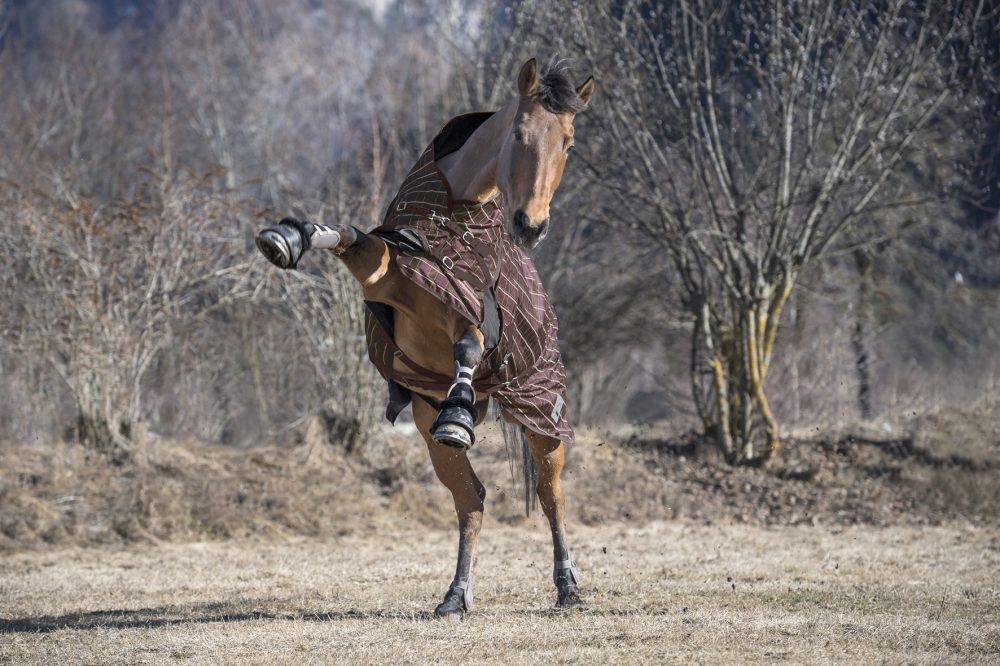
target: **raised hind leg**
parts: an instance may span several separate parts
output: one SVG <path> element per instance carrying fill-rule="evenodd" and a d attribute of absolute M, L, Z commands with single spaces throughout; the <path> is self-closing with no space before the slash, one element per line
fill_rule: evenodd
<path fill-rule="evenodd" d="M 561 483 L 561 474 L 565 460 L 565 444 L 558 439 L 537 434 L 525 429 L 524 433 L 529 442 L 538 477 L 537 492 L 543 511 L 549 522 L 553 538 L 554 568 L 553 577 L 557 592 L 557 607 L 568 607 L 581 605 L 582 601 L 577 592 L 579 577 L 575 562 L 571 558 L 566 539 L 564 524 L 564 493 Z"/>
<path fill-rule="evenodd" d="M 472 568 L 475 558 L 475 553 L 482 524 L 486 489 L 476 475 L 464 450 L 441 445 L 435 442 L 429 429 L 436 414 L 435 409 L 415 395 L 413 402 L 413 412 L 415 424 L 426 441 L 436 476 L 451 492 L 458 518 L 459 532 L 458 554 L 455 575 L 442 603 L 436 607 L 435 612 L 439 617 L 460 618 L 472 608 Z"/>
<path fill-rule="evenodd" d="M 365 290 L 368 298 L 368 290 L 391 289 L 390 280 L 383 279 L 392 269 L 391 254 L 385 242 L 374 236 L 364 233 L 352 226 L 340 224 L 322 225 L 302 221 L 288 217 L 275 226 L 263 230 L 256 236 L 256 244 L 259 250 L 270 262 L 283 269 L 295 269 L 305 253 L 312 249 L 331 250 L 339 257 Z"/>

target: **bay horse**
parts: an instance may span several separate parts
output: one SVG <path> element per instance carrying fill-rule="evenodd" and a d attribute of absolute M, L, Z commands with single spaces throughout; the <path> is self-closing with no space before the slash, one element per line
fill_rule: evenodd
<path fill-rule="evenodd" d="M 390 386 L 387 416 L 391 422 L 412 397 L 413 419 L 426 443 L 437 478 L 450 490 L 458 517 L 459 537 L 456 573 L 435 615 L 460 619 L 472 608 L 472 569 L 484 513 L 485 487 L 474 472 L 466 453 L 484 416 L 487 397 L 493 397 L 509 427 L 520 428 L 537 476 L 537 495 L 552 530 L 557 607 L 580 606 L 579 573 L 568 549 L 564 526 L 564 493 L 560 481 L 566 446 L 574 439 L 565 408 L 565 378 L 557 346 L 556 318 L 530 258 L 521 248 L 533 249 L 548 233 L 550 202 L 559 184 L 574 140 L 574 117 L 588 106 L 595 87 L 593 76 L 575 88 L 559 62 L 540 69 L 533 58 L 523 65 L 517 78 L 518 94 L 497 112 L 469 114 L 452 119 L 438 134 L 410 172 L 392 203 L 382 226 L 366 234 L 348 224 L 319 225 L 288 218 L 257 235 L 257 247 L 275 266 L 294 269 L 307 249 L 331 249 L 360 283 L 367 306 L 366 321 L 369 355 Z"/>

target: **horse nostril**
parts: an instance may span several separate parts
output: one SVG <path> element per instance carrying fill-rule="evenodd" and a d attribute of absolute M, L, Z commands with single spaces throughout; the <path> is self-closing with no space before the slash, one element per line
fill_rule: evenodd
<path fill-rule="evenodd" d="M 522 231 L 530 225 L 530 219 L 528 215 L 523 211 L 520 210 L 515 213 L 514 218 L 514 225 L 517 230 Z"/>

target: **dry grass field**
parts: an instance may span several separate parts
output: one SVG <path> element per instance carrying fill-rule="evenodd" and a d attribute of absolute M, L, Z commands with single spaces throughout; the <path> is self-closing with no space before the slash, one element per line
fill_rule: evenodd
<path fill-rule="evenodd" d="M 315 423 L 288 441 L 247 449 L 154 439 L 134 460 L 114 462 L 78 446 L 5 444 L 0 449 L 0 663 L 526 663 L 805 663 L 971 663 L 1000 661 L 1000 486 L 1000 432 L 996 410 L 938 411 L 897 426 L 790 440 L 780 461 L 769 469 L 728 468 L 689 440 L 647 430 L 635 434 L 584 432 L 570 453 L 566 476 L 571 544 L 583 571 L 586 610 L 555 612 L 548 530 L 538 510 L 526 519 L 500 443 L 488 428 L 471 455 L 490 494 L 476 577 L 476 608 L 461 624 L 436 621 L 431 614 L 452 575 L 456 534 L 448 494 L 434 477 L 422 445 L 402 428 L 349 455 L 315 433 Z"/>
<path fill-rule="evenodd" d="M 533 518 L 520 526 L 487 524 L 477 570 L 477 607 L 462 623 L 435 621 L 429 614 L 451 575 L 453 535 L 450 530 L 404 529 L 327 540 L 289 539 L 60 549 L 49 552 L 12 554 L 0 561 L 0 663 L 527 663 L 766 663 L 770 662 L 911 663 L 989 662 L 1000 657 L 1000 533 L 993 529 L 926 527 L 854 528 L 703 526 L 664 523 L 575 528 L 576 553 L 585 574 L 586 610 L 569 612 L 553 611 L 547 539 L 543 525 Z"/>

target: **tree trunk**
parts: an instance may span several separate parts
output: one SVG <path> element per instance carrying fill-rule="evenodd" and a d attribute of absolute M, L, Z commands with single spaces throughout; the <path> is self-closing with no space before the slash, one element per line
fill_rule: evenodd
<path fill-rule="evenodd" d="M 871 305 L 871 278 L 873 263 L 871 256 L 865 250 L 857 250 L 854 255 L 859 275 L 859 282 L 855 312 L 855 320 L 851 337 L 851 341 L 857 378 L 857 398 L 860 415 L 865 419 L 869 419 L 873 416 L 871 370 L 871 361 L 867 346 L 867 340 L 869 333 Z"/>
<path fill-rule="evenodd" d="M 75 441 L 91 449 L 110 454 L 116 459 L 123 459 L 132 452 L 132 442 L 140 433 L 138 412 L 127 409 L 123 411 L 111 407 L 122 402 L 134 402 L 130 400 L 118 400 L 106 395 L 102 387 L 87 383 L 79 384 L 71 383 L 70 386 L 75 395 L 77 416 L 71 434 Z"/>
<path fill-rule="evenodd" d="M 692 338 L 691 365 L 692 395 L 706 435 L 715 439 L 716 444 L 727 460 L 732 460 L 735 455 L 733 440 L 730 428 L 731 424 L 728 382 L 726 378 L 725 360 L 718 350 L 712 326 L 712 311 L 707 301 L 703 301 L 698 313 Z M 702 395 L 701 386 L 701 376 L 707 373 L 711 378 L 707 397 Z"/>
<path fill-rule="evenodd" d="M 127 455 L 131 449 L 130 439 L 133 435 L 133 427 L 130 423 L 116 419 L 110 419 L 104 415 L 80 411 L 77 416 L 74 434 L 77 442 L 92 449 L 118 456 Z"/>
<path fill-rule="evenodd" d="M 731 464 L 766 464 L 776 456 L 780 448 L 780 429 L 766 393 L 765 386 L 782 308 L 791 292 L 790 281 L 766 291 L 769 295 L 748 306 L 738 303 L 729 304 L 728 311 L 735 314 L 729 322 L 719 317 L 706 301 L 697 314 L 695 330 L 692 339 L 692 384 L 696 405 L 707 435 L 713 439 L 721 452 Z"/>

